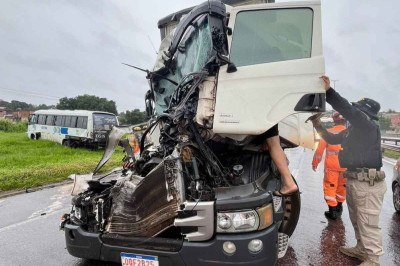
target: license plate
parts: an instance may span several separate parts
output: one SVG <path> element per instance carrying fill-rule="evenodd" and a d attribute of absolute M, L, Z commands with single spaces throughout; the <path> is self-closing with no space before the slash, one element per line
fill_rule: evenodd
<path fill-rule="evenodd" d="M 156 256 L 145 255 L 137 254 L 125 253 L 121 253 L 121 260 L 122 266 L 159 266 L 159 264 L 158 257 Z"/>

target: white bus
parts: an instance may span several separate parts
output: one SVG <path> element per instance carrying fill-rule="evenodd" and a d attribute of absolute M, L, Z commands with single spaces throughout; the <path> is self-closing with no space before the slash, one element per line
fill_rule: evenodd
<path fill-rule="evenodd" d="M 30 116 L 27 134 L 30 139 L 45 139 L 54 141 L 69 147 L 76 147 L 82 145 L 89 146 L 95 148 L 99 146 L 105 146 L 108 134 L 114 125 L 118 125 L 118 121 L 116 115 L 110 113 L 98 111 L 74 110 L 52 110 L 39 110 Z"/>

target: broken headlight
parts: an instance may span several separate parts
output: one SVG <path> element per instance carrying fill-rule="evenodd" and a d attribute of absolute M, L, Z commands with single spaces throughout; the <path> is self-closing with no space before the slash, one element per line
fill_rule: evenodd
<path fill-rule="evenodd" d="M 268 204 L 261 207 L 256 210 L 231 211 L 229 212 L 217 212 L 217 233 L 231 233 L 246 232 L 260 230 L 264 229 L 272 224 L 273 218 L 273 213 L 272 204 Z"/>
<path fill-rule="evenodd" d="M 80 220 L 82 217 L 82 209 L 80 207 L 74 206 L 74 216 L 78 219 Z"/>

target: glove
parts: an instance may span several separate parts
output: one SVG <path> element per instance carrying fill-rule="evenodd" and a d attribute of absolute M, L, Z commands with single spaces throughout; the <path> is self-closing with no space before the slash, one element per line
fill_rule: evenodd
<path fill-rule="evenodd" d="M 132 157 L 126 156 L 125 157 L 123 160 L 123 169 L 125 169 L 125 170 L 134 168 L 135 164 L 135 160 Z"/>
<path fill-rule="evenodd" d="M 317 113 L 319 114 L 315 114 L 309 117 L 305 122 L 308 123 L 306 122 L 311 121 L 315 127 L 316 124 L 320 125 L 320 117 L 324 114 L 322 113 Z"/>

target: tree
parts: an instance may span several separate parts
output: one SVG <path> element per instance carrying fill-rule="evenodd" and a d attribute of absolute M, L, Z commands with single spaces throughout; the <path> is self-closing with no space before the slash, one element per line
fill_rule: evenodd
<path fill-rule="evenodd" d="M 54 109 L 57 107 L 54 105 L 48 105 L 44 104 L 40 104 L 34 109 L 39 110 L 43 110 Z"/>
<path fill-rule="evenodd" d="M 393 109 L 389 108 L 387 112 L 388 113 L 395 113 L 397 112 Z"/>
<path fill-rule="evenodd" d="M 18 109 L 26 111 L 29 111 L 34 110 L 34 106 L 31 104 L 27 104 L 29 103 L 13 100 L 5 106 L 9 109 L 13 111 L 17 111 Z"/>
<path fill-rule="evenodd" d="M 379 117 L 379 122 L 380 130 L 386 130 L 390 129 L 391 123 L 391 122 L 390 118 L 382 116 Z"/>
<path fill-rule="evenodd" d="M 96 111 L 103 111 L 112 113 L 117 114 L 116 104 L 114 101 L 92 95 L 81 95 L 74 98 L 62 97 L 57 105 L 57 109 L 66 110 L 76 110 L 76 109 Z"/>
<path fill-rule="evenodd" d="M 139 109 L 135 109 L 131 111 L 127 110 L 125 113 L 121 113 L 119 119 L 120 123 L 123 124 L 129 124 L 133 125 L 142 123 L 147 121 L 148 119 L 146 113 L 147 112 L 141 111 Z"/>

